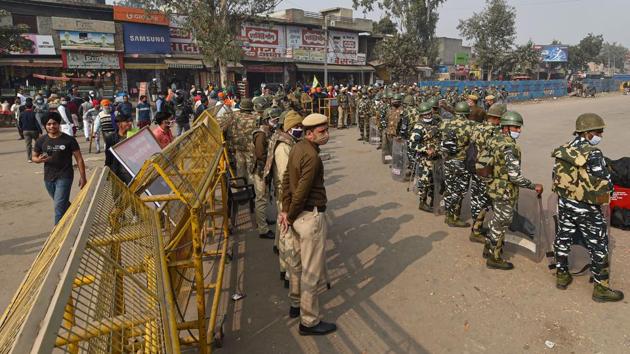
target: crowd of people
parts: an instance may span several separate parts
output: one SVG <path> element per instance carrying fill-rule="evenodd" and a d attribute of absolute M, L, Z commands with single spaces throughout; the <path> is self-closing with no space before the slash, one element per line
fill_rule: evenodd
<path fill-rule="evenodd" d="M 324 178 L 324 165 L 319 155 L 320 147 L 328 143 L 330 126 L 342 129 L 358 125 L 358 140 L 376 140 L 384 162 L 392 162 L 394 142 L 406 144 L 410 173 L 415 182 L 419 210 L 433 213 L 436 204 L 435 183 L 442 183 L 446 223 L 449 227 L 471 228 L 470 240 L 484 245 L 481 255 L 490 269 L 509 270 L 515 266 L 503 258 L 503 245 L 506 231 L 512 220 L 521 187 L 543 193 L 543 186 L 524 177 L 521 170 L 521 149 L 517 143 L 525 118 L 488 92 L 467 93 L 441 88 L 398 85 L 376 86 L 304 89 L 300 87 L 275 93 L 265 88 L 253 99 L 228 96 L 223 91 L 179 90 L 158 93 L 152 102 L 142 95 L 135 109 L 126 95 L 118 102 L 70 93 L 55 108 L 51 97 L 24 98 L 24 108 L 20 107 L 19 124 L 24 138 L 37 141 L 27 144 L 29 162 L 45 163 L 45 186 L 55 203 L 56 224 L 69 205 L 69 194 L 73 179 L 72 157 L 78 162 L 81 188 L 85 183 L 85 168 L 75 134 L 81 127 L 86 140 L 94 139 L 98 154 L 102 136 L 106 155 L 105 162 L 125 183 L 132 179 L 109 151 L 110 147 L 125 139 L 132 128 L 154 124 L 153 131 L 162 148 L 190 128 L 191 120 L 210 108 L 221 104 L 233 107 L 217 117 L 223 130 L 229 155 L 238 176 L 245 178 L 255 189 L 255 222 L 259 238 L 274 240 L 273 250 L 279 257 L 280 279 L 289 290 L 289 317 L 300 318 L 299 332 L 303 335 L 323 335 L 335 331 L 336 325 L 321 320 L 317 293 L 320 285 L 326 282 L 325 252 L 326 228 L 325 215 L 327 200 Z M 602 137 L 605 124 L 599 115 L 588 113 L 577 117 L 573 140 L 553 151 L 555 161 L 553 190 L 559 197 L 558 229 L 554 245 L 558 288 L 566 289 L 573 280 L 568 268 L 569 246 L 581 237 L 591 253 L 591 269 L 595 283 L 592 299 L 602 302 L 622 300 L 624 293 L 610 288 L 607 226 L 600 207 L 608 201 L 613 188 L 602 152 L 595 147 Z M 316 103 L 321 95 L 336 99 L 338 111 L 321 114 Z M 472 225 L 461 218 L 462 198 L 470 189 Z M 274 193 L 278 214 L 276 220 L 267 220 L 270 193 Z M 438 165 L 444 172 L 443 180 L 437 181 L 434 174 Z"/>

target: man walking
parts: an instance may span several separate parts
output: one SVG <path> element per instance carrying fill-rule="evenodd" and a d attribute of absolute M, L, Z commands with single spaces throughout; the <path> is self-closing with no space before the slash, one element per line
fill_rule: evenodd
<path fill-rule="evenodd" d="M 74 172 L 72 162 L 72 156 L 76 160 L 80 174 L 79 187 L 83 188 L 86 183 L 85 165 L 80 150 L 79 146 L 75 138 L 61 132 L 60 127 L 62 119 L 59 113 L 55 112 L 51 112 L 46 117 L 43 123 L 47 133 L 37 140 L 33 151 L 34 153 L 32 160 L 37 163 L 44 163 L 44 178 L 45 186 L 49 194 L 54 201 L 54 221 L 56 226 L 68 208 L 71 188 L 74 177 Z"/>
<path fill-rule="evenodd" d="M 304 335 L 323 335 L 336 331 L 336 324 L 321 321 L 318 294 L 318 285 L 325 275 L 325 248 L 327 229 L 324 213 L 326 209 L 327 198 L 324 183 L 324 165 L 319 155 L 320 147 L 329 141 L 328 118 L 324 115 L 315 113 L 307 116 L 302 123 L 305 130 L 305 138 L 296 144 L 290 152 L 288 165 L 283 177 L 282 212 L 278 218 L 284 232 L 291 228 L 294 232 L 294 245 L 297 259 L 298 253 L 301 264 L 290 263 L 290 294 L 291 304 L 289 315 L 293 318 L 300 316 L 299 334 Z"/>
<path fill-rule="evenodd" d="M 42 132 L 39 124 L 36 119 L 36 114 L 34 111 L 33 102 L 30 97 L 26 98 L 26 102 L 24 110 L 20 114 L 19 125 L 22 131 L 25 141 L 27 153 L 27 162 L 32 163 L 32 143 L 38 139 Z"/>

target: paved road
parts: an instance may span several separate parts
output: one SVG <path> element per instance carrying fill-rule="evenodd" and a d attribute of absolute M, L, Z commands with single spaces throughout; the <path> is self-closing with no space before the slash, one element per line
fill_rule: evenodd
<path fill-rule="evenodd" d="M 354 130 L 332 131 L 331 143 L 324 150 L 332 155 L 325 164 L 331 226 L 328 244 L 328 266 L 333 287 L 321 295 L 324 318 L 337 322 L 340 329 L 336 334 L 321 338 L 302 338 L 297 332 L 297 321 L 288 318 L 286 292 L 278 278 L 277 264 L 269 240 L 259 240 L 253 231 L 245 231 L 235 237 L 234 258 L 228 269 L 229 295 L 237 288 L 248 296 L 234 303 L 224 297 L 227 310 L 226 334 L 223 352 L 233 353 L 260 352 L 288 353 L 305 352 L 341 353 L 426 352 L 543 352 L 545 339 L 555 343 L 554 351 L 562 353 L 587 352 L 621 353 L 630 351 L 630 336 L 627 332 L 628 301 L 616 304 L 596 304 L 590 298 L 591 287 L 587 277 L 578 277 L 568 291 L 555 290 L 553 277 L 544 263 L 536 264 L 519 254 L 510 255 L 517 268 L 512 273 L 487 270 L 480 255 L 482 246 L 468 242 L 468 231 L 446 228 L 442 219 L 418 212 L 415 197 L 405 191 L 405 184 L 392 181 L 389 169 L 380 163 L 380 154 L 372 146 L 357 142 L 358 132 Z M 43 187 L 42 165 L 26 164 L 23 144 L 12 130 L 0 130 L 0 183 L 5 186 L 0 203 L 0 309 L 6 306 L 52 226 L 52 204 Z M 591 111 L 603 114 L 608 124 L 601 147 L 612 158 L 630 155 L 627 142 L 630 123 L 627 96 L 608 96 L 595 99 L 563 99 L 551 102 L 523 104 L 512 106 L 525 115 L 526 125 L 522 137 L 525 175 L 536 181 L 542 181 L 549 192 L 552 148 L 569 139 L 575 118 L 579 113 Z M 614 230 L 613 285 L 630 293 L 630 234 Z M 103 155 L 85 155 L 89 166 L 102 166 Z"/>

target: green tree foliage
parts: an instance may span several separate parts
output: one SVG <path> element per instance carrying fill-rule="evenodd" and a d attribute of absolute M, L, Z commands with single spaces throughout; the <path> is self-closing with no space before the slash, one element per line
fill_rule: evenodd
<path fill-rule="evenodd" d="M 488 74 L 488 80 L 491 80 L 492 74 L 505 60 L 505 53 L 509 51 L 513 46 L 516 35 L 516 28 L 515 24 L 516 16 L 516 11 L 514 7 L 508 5 L 505 0 L 486 0 L 486 6 L 482 12 L 473 14 L 473 16 L 465 20 L 460 20 L 459 25 L 456 27 L 464 38 L 473 42 L 473 48 L 479 64 Z"/>
<path fill-rule="evenodd" d="M 594 35 L 593 33 L 589 33 L 586 37 L 582 39 L 578 45 L 569 46 L 569 52 L 568 65 L 571 70 L 585 70 L 588 62 L 598 62 L 598 57 L 602 49 L 604 40 L 602 35 Z"/>
<path fill-rule="evenodd" d="M 629 49 L 615 42 L 611 43 L 605 41 L 602 46 L 600 53 L 597 58 L 598 62 L 605 63 L 607 66 L 616 68 L 622 70 L 624 66 L 625 59 Z"/>
<path fill-rule="evenodd" d="M 516 46 L 515 49 L 506 54 L 504 61 L 502 64 L 502 71 L 507 73 L 516 74 L 515 73 L 532 75 L 538 67 L 540 60 L 540 52 L 534 48 L 534 43 L 530 40 L 525 44 Z"/>
<path fill-rule="evenodd" d="M 374 33 L 383 34 L 388 34 L 393 35 L 397 33 L 398 33 L 397 27 L 395 23 L 391 20 L 389 16 L 385 16 L 378 21 L 373 23 L 373 31 Z"/>
<path fill-rule="evenodd" d="M 418 64 L 418 60 L 417 51 L 418 45 L 413 37 L 408 34 L 395 34 L 394 36 L 384 38 L 384 40 L 378 43 L 375 49 L 379 58 L 388 68 L 392 80 L 402 83 L 410 83 L 415 82 L 417 75 L 415 68 Z"/>
<path fill-rule="evenodd" d="M 24 51 L 28 52 L 33 46 L 33 42 L 21 35 L 28 32 L 29 30 L 28 26 L 22 25 L 17 26 L 0 26 L 0 55 L 6 55 L 12 52 L 20 52 Z M 0 9 L 0 17 L 9 16 L 9 13 L 2 9 Z"/>
<path fill-rule="evenodd" d="M 242 58 L 241 42 L 238 40 L 241 23 L 246 20 L 254 22 L 258 18 L 267 14 L 276 7 L 280 0 L 196 0 L 190 1 L 152 0 L 134 0 L 144 4 L 147 9 L 159 9 L 171 15 L 175 14 L 188 17 L 183 25 L 185 29 L 193 32 L 200 51 L 208 62 L 215 63 L 219 65 L 222 86 L 227 88 L 227 62 L 238 61 Z"/>

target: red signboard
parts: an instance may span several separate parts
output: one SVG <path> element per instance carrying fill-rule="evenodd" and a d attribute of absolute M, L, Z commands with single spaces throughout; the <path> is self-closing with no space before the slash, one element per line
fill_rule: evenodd
<path fill-rule="evenodd" d="M 279 41 L 279 34 L 277 30 L 273 29 L 254 27 L 245 27 L 245 36 L 247 40 L 250 44 L 278 45 Z"/>

